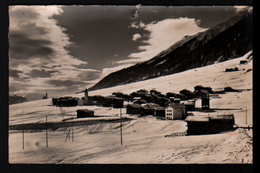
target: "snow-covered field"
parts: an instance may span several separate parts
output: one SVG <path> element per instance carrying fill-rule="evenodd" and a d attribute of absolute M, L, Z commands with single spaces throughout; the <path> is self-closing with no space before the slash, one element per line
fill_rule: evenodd
<path fill-rule="evenodd" d="M 123 145 L 120 144 L 120 122 L 116 121 L 119 117 L 119 109 L 91 106 L 66 107 L 62 111 L 59 107 L 51 106 L 51 99 L 46 99 L 11 105 L 9 107 L 9 125 L 25 124 L 30 123 L 45 123 L 47 114 L 48 122 L 58 122 L 68 118 L 75 118 L 76 110 L 82 108 L 86 108 L 95 111 L 95 118 L 78 119 L 82 121 L 101 120 L 115 119 L 115 121 L 95 123 L 87 125 L 73 126 L 64 127 L 53 130 L 48 129 L 48 147 L 46 147 L 46 131 L 37 130 L 24 130 L 24 150 L 23 147 L 23 134 L 21 130 L 9 130 L 9 162 L 12 163 L 252 163 L 252 142 L 253 138 L 252 133 L 252 129 L 239 128 L 233 131 L 225 132 L 217 134 L 186 136 L 178 135 L 170 135 L 187 131 L 186 122 L 182 120 L 159 120 L 152 116 L 140 117 L 133 116 L 126 114 L 126 110 L 122 109 L 123 117 L 129 117 L 131 120 L 123 122 Z M 246 89 L 241 92 L 228 92 L 225 94 L 219 94 L 220 98 L 211 97 L 210 103 L 210 107 L 219 109 L 209 114 L 221 114 L 233 113 L 235 117 L 235 123 L 239 126 L 252 125 L 253 120 L 252 115 L 252 71 L 252 60 L 248 63 L 244 65 L 239 65 L 240 60 L 245 60 L 248 54 L 242 57 L 204 67 L 192 69 L 184 72 L 130 84 L 103 89 L 89 92 L 89 95 L 111 95 L 111 93 L 119 91 L 127 94 L 140 89 L 144 89 L 148 90 L 155 89 L 163 93 L 172 92 L 176 93 L 185 88 L 193 91 L 193 87 L 197 85 L 210 86 L 214 90 L 220 90 L 227 86 L 237 89 Z M 226 68 L 233 68 L 238 67 L 240 71 L 228 72 L 224 72 Z M 194 116 L 208 113 L 193 111 Z M 196 107 L 200 107 L 200 100 L 196 100 Z M 71 95 L 78 97 L 82 97 L 83 93 Z M 61 111 L 66 112 L 66 116 L 61 116 Z M 76 120 L 67 120 L 67 122 L 71 122 Z M 72 128 L 73 130 L 73 143 L 72 140 Z M 67 136 L 69 129 L 71 134 Z"/>

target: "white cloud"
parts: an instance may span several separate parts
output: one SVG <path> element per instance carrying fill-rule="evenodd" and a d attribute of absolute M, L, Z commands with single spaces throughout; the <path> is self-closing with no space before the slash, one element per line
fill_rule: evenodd
<path fill-rule="evenodd" d="M 102 78 L 113 72 L 120 70 L 124 68 L 126 68 L 135 64 L 122 64 L 124 65 L 120 65 L 115 67 L 109 68 L 105 68 L 102 70 L 102 74 L 101 78 Z"/>
<path fill-rule="evenodd" d="M 128 56 L 129 58 L 124 60 L 116 61 L 115 63 L 120 65 L 116 67 L 103 69 L 102 76 L 105 76 L 111 73 L 116 71 L 144 61 L 152 58 L 162 51 L 168 48 L 176 42 L 180 40 L 187 35 L 193 35 L 199 32 L 205 31 L 207 29 L 199 27 L 200 20 L 198 20 L 187 18 L 180 18 L 176 19 L 166 19 L 158 22 L 154 21 L 146 25 L 142 22 L 137 22 L 131 23 L 130 28 L 142 28 L 150 33 L 148 40 L 142 42 L 148 44 L 144 46 L 139 46 L 138 48 L 141 52 L 132 53 Z M 137 33 L 133 35 L 133 41 L 137 41 L 142 36 Z"/>
<path fill-rule="evenodd" d="M 140 38 L 141 38 L 141 35 L 137 33 L 135 35 L 134 33 L 132 40 L 135 41 Z"/>
<path fill-rule="evenodd" d="M 9 84 L 11 87 L 10 93 L 23 93 L 34 92 L 47 89 L 58 90 L 56 89 L 60 88 L 47 81 L 61 80 L 74 81 L 77 83 L 84 83 L 82 80 L 92 79 L 92 75 L 96 77 L 100 75 L 100 71 L 91 69 L 75 68 L 78 67 L 84 67 L 87 63 L 71 56 L 65 47 L 73 45 L 65 31 L 65 29 L 57 25 L 57 21 L 51 18 L 54 15 L 59 15 L 63 12 L 60 6 L 10 6 L 9 9 L 10 24 L 9 29 L 9 65 L 10 69 L 17 69 L 20 73 L 14 77 L 9 77 Z M 36 70 L 40 74 L 46 73 L 44 78 L 35 74 L 31 76 L 32 70 Z"/>
<path fill-rule="evenodd" d="M 243 10 L 248 10 L 249 11 L 253 9 L 253 7 L 249 6 L 234 6 L 234 7 L 236 10 L 236 12 L 245 11 Z"/>
<path fill-rule="evenodd" d="M 144 24 L 141 20 L 140 22 L 136 22 L 130 23 L 132 24 L 128 27 L 133 28 L 144 28 L 145 26 L 145 22 Z"/>
<path fill-rule="evenodd" d="M 167 49 L 169 47 L 181 39 L 186 35 L 193 35 L 199 32 L 205 31 L 207 29 L 196 26 L 198 22 L 194 19 L 186 18 L 179 18 L 177 19 L 167 19 L 157 22 L 158 23 L 153 22 L 149 24 L 145 25 L 144 29 L 150 32 L 150 35 L 148 40 L 143 42 L 149 44 L 144 46 L 139 46 L 139 50 L 143 50 L 143 51 L 130 54 L 128 57 L 130 58 L 134 58 L 135 62 L 137 57 L 138 58 L 142 61 L 147 60 L 152 58 L 163 50 Z"/>

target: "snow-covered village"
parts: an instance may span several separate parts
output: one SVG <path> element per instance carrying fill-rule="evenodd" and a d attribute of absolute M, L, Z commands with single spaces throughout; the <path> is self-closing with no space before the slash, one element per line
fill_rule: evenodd
<path fill-rule="evenodd" d="M 88 86 L 84 83 L 74 92 L 62 93 L 59 88 L 63 84 L 57 85 L 57 91 L 50 87 L 46 80 L 59 75 L 69 76 L 61 71 L 53 72 L 64 66 L 54 64 L 50 77 L 32 78 L 34 82 L 46 86 L 39 90 L 43 95 L 38 99 L 19 101 L 11 103 L 9 98 L 9 163 L 30 163 L 79 164 L 92 163 L 105 164 L 110 163 L 143 164 L 154 163 L 158 164 L 231 163 L 253 163 L 253 55 L 251 30 L 239 28 L 246 22 L 251 21 L 252 7 L 235 8 L 233 16 L 207 29 L 198 30 L 194 33 L 189 33 L 172 43 L 164 49 L 163 48 L 148 59 L 142 59 L 132 65 L 123 66 L 103 75 Z M 23 81 L 14 79 L 10 80 L 10 90 L 18 87 L 18 82 Z M 22 72 L 19 65 L 17 75 L 21 78 L 30 74 Z M 142 6 L 133 6 L 136 15 L 141 14 Z M 13 9 L 13 14 L 18 13 L 22 8 Z M 36 90 L 41 86 L 34 86 L 33 82 L 29 85 Z M 10 59 L 10 68 L 14 69 L 12 62 L 17 61 Z M 131 25 L 137 28 L 137 21 Z M 143 23 L 138 23 L 139 30 Z M 19 92 L 14 90 L 14 94 L 19 95 Z M 222 45 L 215 45 L 218 41 Z M 63 21 L 57 17 L 57 21 Z M 81 66 L 79 70 L 85 69 Z M 245 35 L 245 30 L 249 31 Z"/>

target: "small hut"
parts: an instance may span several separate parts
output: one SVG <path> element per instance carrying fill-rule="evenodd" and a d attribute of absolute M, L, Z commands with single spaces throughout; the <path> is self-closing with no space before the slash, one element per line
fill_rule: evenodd
<path fill-rule="evenodd" d="M 209 123 L 210 119 L 208 116 L 187 116 L 185 120 L 187 123 L 188 131 L 187 129 L 187 134 L 190 135 L 191 135 L 208 134 L 210 131 L 209 127 L 210 127 Z"/>
<path fill-rule="evenodd" d="M 168 119 L 173 119 L 171 120 L 178 119 L 185 119 L 187 114 L 186 106 L 182 105 L 184 104 L 174 103 L 172 103 L 168 105 L 165 109 L 165 118 Z"/>
<path fill-rule="evenodd" d="M 94 117 L 94 111 L 93 110 L 83 109 L 78 109 L 77 112 L 77 118 L 90 117 Z"/>

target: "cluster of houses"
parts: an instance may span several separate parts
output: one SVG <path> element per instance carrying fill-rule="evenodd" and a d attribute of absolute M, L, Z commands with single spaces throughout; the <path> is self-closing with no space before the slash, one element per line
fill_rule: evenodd
<path fill-rule="evenodd" d="M 65 97 L 53 98 L 52 100 L 52 104 L 56 106 L 63 107 L 77 106 L 90 105 L 94 105 L 106 107 L 111 107 L 118 108 L 123 107 L 123 104 L 125 99 L 121 97 L 117 97 L 113 95 L 104 97 L 100 95 L 90 96 L 88 96 L 88 90 L 86 89 L 84 93 L 86 95 L 80 99 L 76 97 L 71 97 L 69 96 Z"/>
<path fill-rule="evenodd" d="M 194 98 L 201 98 L 202 102 L 202 109 L 205 110 L 210 108 L 209 103 L 209 93 L 213 93 L 212 88 L 200 86 L 194 87 L 194 92 L 185 89 L 181 90 L 178 94 L 169 92 L 164 95 L 159 92 L 155 90 L 151 90 L 149 94 L 147 90 L 140 90 L 136 92 L 129 94 L 133 96 L 132 103 L 126 106 L 126 112 L 129 114 L 140 114 L 141 116 L 148 115 L 153 115 L 157 117 L 163 117 L 166 119 L 185 119 L 187 115 L 187 111 L 191 111 L 195 110 L 195 102 Z M 182 99 L 182 104 L 181 102 Z"/>
<path fill-rule="evenodd" d="M 53 98 L 52 101 L 53 105 L 61 107 L 73 106 L 94 105 L 106 107 L 120 108 L 125 107 L 126 109 L 126 113 L 132 115 L 136 114 L 140 116 L 152 115 L 164 119 L 169 119 L 173 120 L 177 119 L 181 119 L 186 121 L 188 126 L 188 134 L 198 134 L 213 133 L 219 130 L 228 130 L 233 128 L 234 120 L 234 115 L 203 116 L 188 116 L 187 111 L 195 111 L 195 100 L 200 97 L 201 101 L 201 108 L 196 108 L 202 110 L 206 110 L 210 109 L 210 104 L 209 93 L 214 93 L 211 87 L 204 87 L 200 85 L 194 87 L 194 92 L 184 89 L 176 93 L 169 92 L 164 95 L 160 92 L 155 90 L 148 91 L 144 89 L 139 90 L 128 95 L 120 92 L 115 92 L 110 96 L 103 96 L 99 95 L 91 96 L 88 95 L 88 90 L 86 89 L 84 93 L 85 95 L 81 99 L 74 97 L 67 97 Z M 88 117 L 94 117 L 94 111 L 86 109 L 77 109 L 77 118 Z M 128 105 L 124 106 L 124 101 L 128 101 Z M 225 90 L 229 91 L 230 87 Z M 220 126 L 221 128 L 217 127 Z"/>

